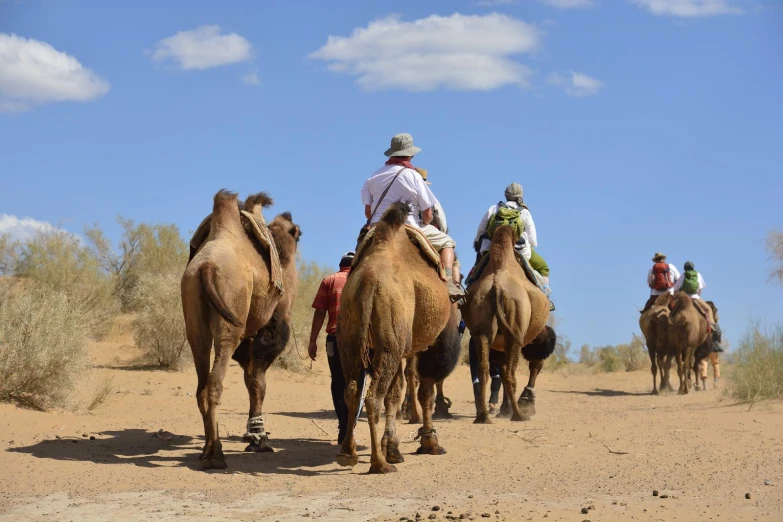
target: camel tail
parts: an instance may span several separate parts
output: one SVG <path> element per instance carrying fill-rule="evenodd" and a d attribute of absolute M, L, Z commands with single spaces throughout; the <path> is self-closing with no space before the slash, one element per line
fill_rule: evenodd
<path fill-rule="evenodd" d="M 199 268 L 202 285 L 213 307 L 220 315 L 224 319 L 235 326 L 242 326 L 242 323 L 236 315 L 231 312 L 215 286 L 216 266 L 207 262 Z"/>
<path fill-rule="evenodd" d="M 369 352 L 372 345 L 372 335 L 371 326 L 374 301 L 374 296 L 376 288 L 375 282 L 367 285 L 363 285 L 361 291 L 361 295 L 358 302 L 362 303 L 360 318 L 360 329 L 359 334 L 356 339 L 362 343 L 359 348 L 362 363 L 365 368 L 369 367 L 371 362 Z"/>
<path fill-rule="evenodd" d="M 515 342 L 521 347 L 525 346 L 524 340 L 518 337 L 515 330 L 508 321 L 503 304 L 504 298 L 502 291 L 498 286 L 494 286 L 493 290 L 495 294 L 497 315 L 498 322 L 502 326 L 504 333 L 508 333 Z"/>

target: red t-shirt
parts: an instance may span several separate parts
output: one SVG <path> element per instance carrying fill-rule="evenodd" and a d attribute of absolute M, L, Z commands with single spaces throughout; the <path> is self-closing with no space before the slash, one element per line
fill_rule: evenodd
<path fill-rule="evenodd" d="M 328 310 L 328 320 L 326 330 L 326 334 L 335 334 L 337 326 L 337 319 L 339 312 L 341 294 L 351 267 L 345 267 L 338 272 L 325 277 L 321 284 L 313 302 L 312 307 L 316 309 Z"/>

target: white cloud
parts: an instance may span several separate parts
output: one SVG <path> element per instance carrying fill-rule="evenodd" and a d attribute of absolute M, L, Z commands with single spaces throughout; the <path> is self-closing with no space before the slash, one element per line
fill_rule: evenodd
<path fill-rule="evenodd" d="M 189 31 L 183 31 L 157 42 L 152 57 L 152 61 L 159 61 L 174 60 L 181 70 L 199 70 L 251 60 L 253 56 L 253 48 L 248 40 L 236 33 L 222 34 L 220 26 L 214 25 L 205 25 Z"/>
<path fill-rule="evenodd" d="M 111 85 L 92 71 L 84 67 L 73 57 L 57 50 L 47 43 L 10 34 L 0 33 L 0 112 L 17 112 L 48 103 L 64 101 L 88 101 L 93 100 L 107 93 Z"/>
<path fill-rule="evenodd" d="M 585 74 L 572 71 L 567 74 L 553 73 L 548 76 L 548 84 L 558 86 L 563 88 L 567 94 L 576 97 L 582 97 L 591 96 L 597 94 L 604 86 L 603 82 Z"/>
<path fill-rule="evenodd" d="M 593 0 L 538 0 L 542 3 L 555 8 L 562 9 L 578 8 L 593 7 Z"/>
<path fill-rule="evenodd" d="M 401 89 L 412 91 L 430 91 L 441 88 L 456 90 L 491 90 L 507 85 L 527 87 L 532 73 L 527 66 L 511 59 L 512 55 L 534 52 L 539 45 L 542 32 L 534 26 L 505 15 L 494 13 L 482 16 L 457 14 L 444 17 L 436 15 L 406 23 L 396 16 L 390 16 L 370 22 L 367 27 L 356 28 L 349 37 L 330 36 L 323 47 L 311 54 L 309 58 L 327 61 L 329 70 L 358 77 L 357 84 L 366 90 Z"/>
<path fill-rule="evenodd" d="M 243 84 L 255 86 L 260 85 L 260 81 L 256 71 L 252 70 L 245 74 L 242 78 Z"/>
<path fill-rule="evenodd" d="M 15 240 L 23 241 L 33 238 L 37 232 L 49 232 L 58 229 L 47 222 L 37 220 L 27 217 L 21 219 L 16 216 L 0 213 L 0 234 L 8 234 Z"/>
<path fill-rule="evenodd" d="M 737 0 L 631 0 L 635 3 L 645 8 L 655 15 L 666 15 L 682 17 L 697 17 L 718 15 L 725 14 L 738 14 L 744 12 L 738 6 Z"/>

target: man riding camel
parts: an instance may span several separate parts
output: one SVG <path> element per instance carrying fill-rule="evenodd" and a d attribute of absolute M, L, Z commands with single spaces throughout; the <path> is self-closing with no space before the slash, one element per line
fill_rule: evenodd
<path fill-rule="evenodd" d="M 650 296 L 641 313 L 646 311 L 650 308 L 657 297 L 665 293 L 673 294 L 673 289 L 675 282 L 680 278 L 680 273 L 674 265 L 666 262 L 667 256 L 660 252 L 656 252 L 652 259 L 654 266 L 648 271 L 647 278 L 647 283 L 650 290 Z"/>
<path fill-rule="evenodd" d="M 446 273 L 448 289 L 453 300 L 457 300 L 464 296 L 464 291 L 454 275 L 455 243 L 451 237 L 431 224 L 434 216 L 433 209 L 437 203 L 437 199 L 411 163 L 412 158 L 422 149 L 413 145 L 413 138 L 409 133 L 396 134 L 392 139 L 390 148 L 384 153 L 389 159 L 384 166 L 376 171 L 364 184 L 361 194 L 367 220 L 367 225 L 371 226 L 379 220 L 389 206 L 398 201 L 407 202 L 413 209 L 407 220 L 408 224 L 419 228 L 438 253 Z"/>
<path fill-rule="evenodd" d="M 687 294 L 693 300 L 694 304 L 708 320 L 713 331 L 712 340 L 712 347 L 711 358 L 713 352 L 724 352 L 720 342 L 722 338 L 722 332 L 720 327 L 715 319 L 710 306 L 701 299 L 701 294 L 706 284 L 701 274 L 695 270 L 694 262 L 688 261 L 684 265 L 684 273 L 679 276 L 673 287 L 673 291 L 681 291 Z M 716 355 L 713 363 L 717 368 L 717 357 Z"/>
<path fill-rule="evenodd" d="M 477 254 L 477 263 L 489 249 L 494 229 L 501 224 L 511 224 L 517 231 L 519 238 L 515 246 L 516 250 L 529 262 L 531 267 L 541 276 L 548 287 L 549 281 L 549 268 L 546 262 L 533 248 L 538 246 L 536 228 L 531 214 L 523 199 L 523 187 L 517 183 L 511 183 L 504 191 L 505 200 L 491 206 L 483 216 L 476 233 L 473 246 Z"/>

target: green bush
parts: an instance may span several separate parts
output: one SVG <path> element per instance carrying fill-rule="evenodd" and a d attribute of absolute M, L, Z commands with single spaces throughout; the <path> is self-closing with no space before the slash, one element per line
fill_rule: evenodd
<path fill-rule="evenodd" d="M 597 349 L 598 368 L 602 371 L 607 372 L 615 372 L 620 371 L 624 368 L 624 364 L 616 346 L 606 345 L 608 346 L 601 347 Z"/>
<path fill-rule="evenodd" d="M 589 345 L 585 344 L 581 346 L 580 352 L 579 363 L 591 367 L 598 363 L 598 358 L 596 353 Z"/>
<path fill-rule="evenodd" d="M 783 327 L 779 327 L 770 332 L 762 330 L 757 322 L 750 327 L 740 342 L 734 357 L 735 364 L 728 376 L 729 382 L 728 393 L 734 398 L 742 402 L 750 403 L 751 407 L 760 400 L 768 399 L 783 398 Z"/>
<path fill-rule="evenodd" d="M 189 353 L 180 294 L 180 275 L 175 273 L 160 275 L 143 274 L 138 281 L 134 298 L 138 310 L 133 325 L 133 334 L 136 345 L 143 353 L 146 360 L 163 368 L 170 369 L 181 369 L 183 355 Z"/>
<path fill-rule="evenodd" d="M 0 399 L 11 400 L 42 410 L 53 407 L 65 407 L 69 405 L 71 392 L 90 363 L 87 347 L 93 327 L 79 306 L 75 305 L 73 298 L 61 291 L 53 290 L 39 285 L 29 286 L 23 292 L 18 289 L 6 290 L 0 303 Z"/>

